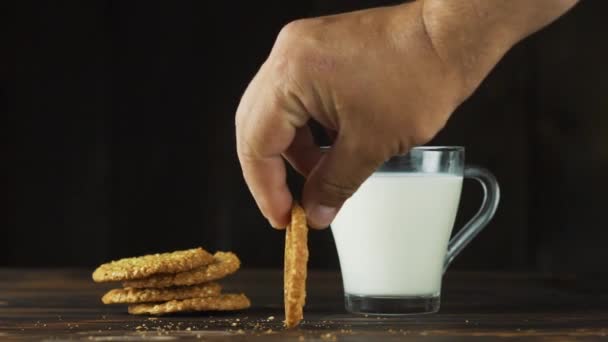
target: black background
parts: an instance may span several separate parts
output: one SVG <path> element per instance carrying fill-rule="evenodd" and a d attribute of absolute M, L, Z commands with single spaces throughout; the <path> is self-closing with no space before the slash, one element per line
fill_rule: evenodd
<path fill-rule="evenodd" d="M 388 1 L 215 1 L 8 1 L 1 3 L 0 112 L 2 118 L 0 248 L 0 266 L 91 266 L 112 258 L 198 246 L 237 251 L 246 267 L 282 267 L 283 233 L 272 230 L 260 215 L 242 179 L 235 151 L 234 113 L 243 90 L 269 52 L 280 28 L 293 19 L 384 4 Z M 468 161 L 491 168 L 502 185 L 503 199 L 495 220 L 456 261 L 453 267 L 469 269 L 540 269 L 546 271 L 605 272 L 608 268 L 608 225 L 606 221 L 608 184 L 608 51 L 605 19 L 608 3 L 600 0 L 585 0 L 555 24 L 518 45 L 501 62 L 471 99 L 459 108 L 446 127 L 431 144 L 465 145 Z M 338 268 L 338 262 L 330 230 L 310 233 L 311 268 Z M 466 183 L 457 225 L 472 215 L 479 203 L 480 191 L 475 185 Z M 301 179 L 292 173 L 291 184 L 297 192 Z"/>

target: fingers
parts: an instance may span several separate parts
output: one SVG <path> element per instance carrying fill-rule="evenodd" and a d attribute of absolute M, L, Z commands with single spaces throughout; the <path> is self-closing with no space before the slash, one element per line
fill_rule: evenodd
<path fill-rule="evenodd" d="M 331 223 L 342 205 L 376 169 L 380 166 L 384 159 L 382 154 L 377 151 L 367 152 L 359 147 L 357 141 L 340 136 L 330 150 L 322 155 L 317 165 L 311 172 L 305 184 L 303 194 L 303 204 L 306 211 L 310 226 L 314 228 L 325 228 Z"/>
<path fill-rule="evenodd" d="M 245 180 L 260 210 L 264 216 L 274 228 L 282 229 L 288 225 L 290 218 L 289 214 L 292 206 L 292 196 L 286 184 L 286 174 L 284 162 L 281 157 L 253 158 L 245 156 L 239 155 Z"/>
<path fill-rule="evenodd" d="M 304 126 L 297 129 L 295 136 L 289 148 L 283 155 L 288 161 L 299 173 L 305 177 L 307 177 L 311 171 L 318 162 L 321 156 L 321 152 L 314 140 L 311 130 L 309 126 Z"/>
<path fill-rule="evenodd" d="M 237 151 L 244 178 L 260 210 L 274 228 L 285 228 L 289 222 L 292 203 L 292 196 L 287 185 L 285 163 L 281 154 L 286 151 L 296 136 L 297 125 L 301 125 L 299 120 L 294 120 L 294 114 L 287 114 L 284 108 L 276 98 L 276 93 L 272 92 L 263 79 L 255 79 L 245 93 L 237 111 L 236 126 Z"/>

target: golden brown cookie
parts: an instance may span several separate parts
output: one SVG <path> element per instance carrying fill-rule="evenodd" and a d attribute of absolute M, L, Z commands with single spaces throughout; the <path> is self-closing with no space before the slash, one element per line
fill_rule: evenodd
<path fill-rule="evenodd" d="M 139 280 L 128 281 L 123 284 L 125 287 L 142 288 L 157 288 L 175 286 L 184 286 L 202 283 L 223 278 L 228 275 L 237 271 L 240 266 L 240 261 L 234 253 L 230 252 L 216 252 L 213 257 L 215 262 L 189 271 L 173 274 L 160 274 Z"/>
<path fill-rule="evenodd" d="M 308 229 L 304 209 L 296 203 L 295 203 L 292 209 L 290 225 L 286 229 L 285 251 L 284 262 L 284 293 L 285 319 L 284 323 L 287 328 L 292 328 L 298 325 L 303 318 L 303 307 L 305 303 L 306 291 L 307 263 L 309 254 L 307 244 L 307 239 Z"/>
<path fill-rule="evenodd" d="M 191 286 L 176 287 L 157 289 L 153 288 L 147 289 L 139 289 L 133 288 L 115 289 L 108 291 L 102 298 L 102 303 L 107 304 L 136 303 L 164 302 L 166 301 L 215 296 L 221 295 L 221 286 L 217 283 L 212 282 L 203 284 Z"/>
<path fill-rule="evenodd" d="M 128 280 L 145 278 L 160 273 L 174 273 L 187 271 L 213 262 L 215 258 L 209 253 L 200 247 L 198 248 L 159 254 L 154 254 L 137 257 L 122 259 L 101 265 L 93 272 L 93 280 L 97 282 L 124 281 Z"/>
<path fill-rule="evenodd" d="M 179 312 L 202 311 L 228 311 L 245 309 L 250 307 L 250 300 L 243 294 L 224 294 L 215 297 L 195 298 L 180 300 L 174 300 L 162 303 L 154 304 L 139 304 L 129 305 L 128 310 L 129 313 L 138 315 L 143 314 L 160 315 Z"/>

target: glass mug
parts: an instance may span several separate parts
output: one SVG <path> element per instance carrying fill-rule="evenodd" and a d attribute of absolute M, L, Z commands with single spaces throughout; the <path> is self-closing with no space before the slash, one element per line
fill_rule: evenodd
<path fill-rule="evenodd" d="M 363 183 L 353 196 L 346 201 L 331 225 L 339 257 L 344 289 L 346 310 L 352 313 L 377 314 L 389 315 L 431 313 L 439 311 L 442 276 L 452 261 L 477 234 L 487 225 L 494 215 L 499 202 L 500 192 L 496 179 L 488 170 L 464 165 L 465 147 L 441 147 L 415 147 L 407 154 L 394 157 L 387 161 Z M 483 188 L 484 195 L 481 207 L 474 217 L 451 239 L 450 238 L 459 205 L 463 178 L 471 178 L 477 180 Z"/>

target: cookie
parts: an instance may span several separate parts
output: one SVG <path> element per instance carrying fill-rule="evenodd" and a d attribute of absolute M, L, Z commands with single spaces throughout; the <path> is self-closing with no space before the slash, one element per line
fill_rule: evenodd
<path fill-rule="evenodd" d="M 292 209 L 291 216 L 291 222 L 286 230 L 284 265 L 284 295 L 285 317 L 284 325 L 288 328 L 292 328 L 298 325 L 303 318 L 303 307 L 305 303 L 306 291 L 307 265 L 309 254 L 307 244 L 308 229 L 304 209 L 296 203 L 295 203 Z"/>
<path fill-rule="evenodd" d="M 159 254 L 154 254 L 137 257 L 122 259 L 101 265 L 93 272 L 93 281 L 100 282 L 121 281 L 145 278 L 160 273 L 174 273 L 187 271 L 198 267 L 212 263 L 214 259 L 212 255 L 200 247 L 198 248 Z"/>
<path fill-rule="evenodd" d="M 221 291 L 221 285 L 212 282 L 203 284 L 191 286 L 176 287 L 157 289 L 152 288 L 148 289 L 139 289 L 133 288 L 115 289 L 108 291 L 102 298 L 102 303 L 107 304 L 137 303 L 165 302 L 165 301 L 216 296 L 220 295 Z"/>
<path fill-rule="evenodd" d="M 181 312 L 204 311 L 226 311 L 239 310 L 249 308 L 251 304 L 248 298 L 243 294 L 223 294 L 215 297 L 195 298 L 180 300 L 172 300 L 167 302 L 155 304 L 153 303 L 128 305 L 128 313 L 138 315 L 144 314 L 159 315 Z"/>
<path fill-rule="evenodd" d="M 158 288 L 174 286 L 185 286 L 202 283 L 223 278 L 224 277 L 237 271 L 240 266 L 240 261 L 234 253 L 228 252 L 216 252 L 213 257 L 215 262 L 189 271 L 173 274 L 161 274 L 143 279 L 124 282 L 124 287 L 141 288 Z"/>

